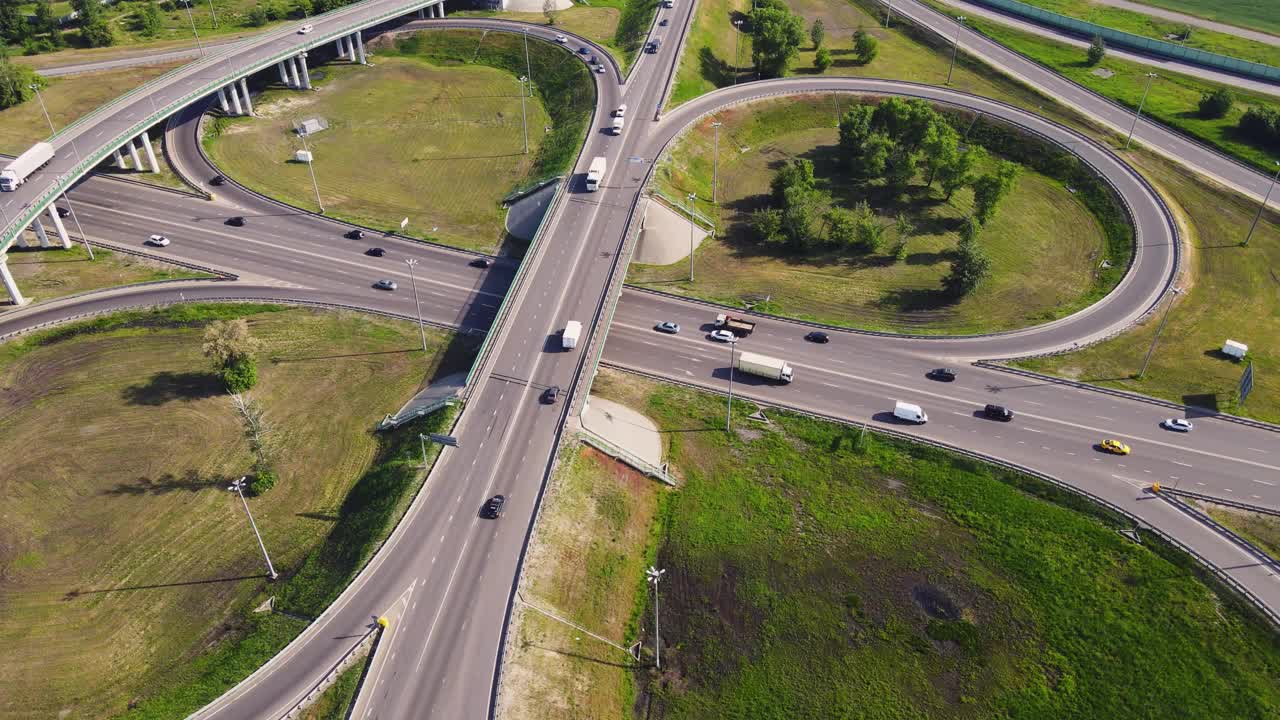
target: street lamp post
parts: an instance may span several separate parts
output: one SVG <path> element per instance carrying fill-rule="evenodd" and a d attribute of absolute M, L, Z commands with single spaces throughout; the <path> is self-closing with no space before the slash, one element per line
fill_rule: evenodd
<path fill-rule="evenodd" d="M 427 345 L 425 339 L 425 334 L 416 285 L 416 281 L 414 273 L 414 268 L 419 261 L 414 258 L 409 258 L 404 261 L 408 265 L 411 278 L 411 285 L 413 289 L 415 308 L 419 327 L 422 346 L 424 353 L 427 351 Z"/>
<path fill-rule="evenodd" d="M 246 478 L 242 478 L 232 483 L 227 489 L 237 492 L 241 500 L 267 565 L 269 572 L 269 576 L 271 580 L 277 579 L 278 574 L 274 569 L 262 539 L 243 493 L 243 489 Z"/>
<path fill-rule="evenodd" d="M 884 23 L 884 27 L 888 28 L 890 23 L 891 15 L 893 9 L 892 4 L 892 0 L 886 3 L 887 7 L 886 14 Z"/>
<path fill-rule="evenodd" d="M 953 44 L 953 53 L 949 67 L 946 82 L 945 84 L 950 85 L 958 51 L 958 47 L 960 32 L 967 17 L 962 15 L 956 18 L 958 22 L 956 33 Z"/>
<path fill-rule="evenodd" d="M 733 377 L 735 365 L 734 361 L 735 357 L 735 350 L 736 342 L 729 342 L 730 356 L 730 363 L 728 373 L 728 397 L 726 415 L 726 433 L 731 432 L 731 421 L 733 390 Z"/>
<path fill-rule="evenodd" d="M 320 215 L 325 213 L 325 212 L 314 169 L 314 157 L 311 153 L 307 144 L 305 128 L 300 125 L 298 134 L 308 158 L 306 162 L 308 167 Z"/>
<path fill-rule="evenodd" d="M 690 228 L 689 233 L 690 246 L 689 261 L 689 282 L 692 283 L 694 279 L 694 230 L 693 207 L 693 201 L 697 196 L 693 193 L 688 193 L 686 197 Z"/>
<path fill-rule="evenodd" d="M 523 31 L 524 41 L 524 47 L 526 58 L 526 77 L 530 79 L 530 83 L 532 77 L 530 59 L 528 47 L 528 32 L 526 27 Z"/>
<path fill-rule="evenodd" d="M 739 41 L 741 34 L 741 28 L 742 20 L 734 20 L 733 24 L 736 30 L 735 35 L 735 50 L 733 74 L 733 84 L 736 85 L 740 62 Z"/>
<path fill-rule="evenodd" d="M 1134 119 L 1124 147 L 1125 150 L 1129 149 L 1132 138 L 1148 93 L 1150 89 L 1152 82 L 1157 76 L 1155 73 L 1146 73 L 1147 81 L 1143 94 L 1138 107 L 1135 113 Z"/>
<path fill-rule="evenodd" d="M 1155 348 L 1158 340 L 1164 328 L 1177 296 L 1184 291 L 1180 288 L 1173 288 L 1169 301 L 1164 314 L 1154 336 L 1144 359 L 1143 365 L 1137 376 L 1139 380 L 1144 376 Z"/>
<path fill-rule="evenodd" d="M 1253 220 L 1248 233 L 1242 245 L 1247 247 L 1265 208 L 1269 200 L 1271 193 L 1275 186 L 1277 179 L 1280 179 L 1280 160 L 1276 164 L 1278 168 L 1276 173 L 1272 179 L 1267 192 Z"/>
<path fill-rule="evenodd" d="M 714 131 L 713 170 L 713 189 L 712 202 L 714 205 L 717 201 L 718 169 L 718 145 L 719 129 L 723 123 L 716 121 L 711 124 Z"/>
<path fill-rule="evenodd" d="M 523 128 L 524 146 L 524 154 L 528 154 L 528 144 L 527 121 L 526 106 L 525 101 L 526 95 L 525 84 L 529 80 L 528 76 L 520 76 L 521 88 L 522 125 Z"/>
<path fill-rule="evenodd" d="M 70 196 L 70 187 L 63 193 L 67 203 L 68 210 L 85 247 L 90 261 L 96 260 L 93 250 L 81 225 L 78 219 L 78 215 L 75 211 Z M 55 213 L 57 212 L 55 203 Z"/>
<path fill-rule="evenodd" d="M 55 134 L 56 130 L 52 122 L 38 85 L 39 84 L 33 83 L 29 85 L 30 89 L 34 90 L 43 113 L 50 128 L 51 134 Z"/>
<path fill-rule="evenodd" d="M 654 593 L 655 635 L 655 667 L 660 669 L 660 649 L 661 645 L 660 641 L 659 620 L 658 591 L 658 587 L 661 577 L 665 574 L 666 570 L 658 570 L 651 565 L 646 571 L 646 576 L 649 583 L 653 585 Z"/>
<path fill-rule="evenodd" d="M 213 3 L 213 0 L 208 0 L 211 14 L 213 28 L 217 28 L 218 23 L 217 22 L 216 14 Z"/>
<path fill-rule="evenodd" d="M 191 11 L 190 2 L 187 2 L 184 6 L 188 17 L 191 28 L 199 50 L 200 56 L 203 57 L 205 53 L 197 31 Z"/>

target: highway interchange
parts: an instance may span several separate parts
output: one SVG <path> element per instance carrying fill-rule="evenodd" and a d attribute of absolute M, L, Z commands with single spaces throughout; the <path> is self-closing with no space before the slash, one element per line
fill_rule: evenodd
<path fill-rule="evenodd" d="M 890 428 L 1046 473 L 1116 504 L 1185 543 L 1272 608 L 1280 608 L 1280 586 L 1273 569 L 1143 489 L 1153 482 L 1176 483 L 1213 495 L 1280 508 L 1280 456 L 1272 429 L 1198 417 L 1192 435 L 1161 431 L 1158 421 L 1182 412 L 1143 401 L 962 364 L 974 359 L 1032 354 L 1105 337 L 1147 312 L 1170 286 L 1177 264 L 1177 239 L 1163 206 L 1141 179 L 1105 149 L 1027 113 L 941 88 L 868 80 L 821 78 L 747 84 L 709 94 L 653 122 L 638 113 L 620 138 L 589 131 L 578 165 L 514 288 L 512 262 L 501 258 L 489 271 L 468 266 L 474 255 L 394 238 L 346 240 L 346 225 L 290 209 L 231 185 L 219 188 L 216 201 L 107 179 L 89 178 L 72 193 L 83 224 L 94 240 L 138 250 L 145 235 L 161 231 L 176 240 L 163 254 L 237 276 L 236 281 L 194 282 L 102 292 L 16 311 L 0 317 L 0 335 L 87 312 L 205 298 L 262 298 L 330 303 L 413 317 L 411 294 L 378 292 L 370 284 L 380 277 L 408 280 L 403 258 L 416 257 L 425 319 L 445 327 L 488 329 L 502 297 L 514 293 L 456 431 L 460 445 L 443 453 L 419 498 L 383 549 L 340 599 L 290 647 L 250 679 L 199 714 L 206 718 L 279 717 L 306 692 L 378 614 L 394 610 L 398 619 L 379 652 L 383 658 L 361 696 L 362 717 L 484 717 L 491 711 L 514 580 L 565 418 L 581 401 L 545 406 L 536 401 L 542 387 L 581 388 L 576 381 L 593 358 L 585 340 L 582 352 L 552 352 L 556 332 L 569 320 L 591 321 L 608 315 L 608 287 L 627 250 L 624 239 L 654 160 L 687 123 L 721 106 L 779 92 L 843 91 L 918 94 L 1000 115 L 1066 143 L 1104 173 L 1128 199 L 1140 231 L 1140 254 L 1121 287 L 1098 306 L 1048 326 L 985 338 L 914 339 L 835 331 L 830 345 L 805 344 L 803 324 L 764 318 L 741 347 L 787 358 L 796 368 L 796 383 L 780 387 L 736 377 L 735 394 L 857 423 Z M 700 330 L 717 312 L 704 304 L 628 289 L 621 296 L 602 355 L 605 363 L 718 391 L 725 389 L 728 347 L 708 341 Z M 595 129 L 621 101 L 633 108 L 656 107 L 674 60 L 674 37 L 690 23 L 691 3 L 678 3 L 660 55 L 643 54 L 625 81 L 612 73 L 596 77 L 599 96 Z M 194 107 L 169 123 L 167 151 L 176 169 L 199 183 L 218 173 L 199 153 Z M 1203 149 L 1186 157 L 1247 190 L 1261 188 L 1255 173 Z M 930 424 L 909 429 L 886 421 L 895 398 L 921 403 L 932 415 Z M 598 153 L 609 157 L 610 172 L 600 193 L 582 193 L 579 175 Z M 495 491 L 510 497 L 504 521 L 480 521 L 475 510 Z M 997 424 L 975 415 L 987 401 L 1007 404 L 1019 414 L 1013 423 Z M 1129 458 L 1100 455 L 1092 445 L 1112 435 L 1134 445 Z M 959 380 L 945 384 L 924 379 L 928 367 L 960 362 Z M 658 320 L 675 320 L 685 328 L 677 337 L 652 332 Z M 1109 113 L 1108 104 L 1081 90 L 1085 112 Z M 505 29 L 510 23 L 470 20 L 434 24 Z M 371 243 L 388 248 L 386 259 L 363 255 Z M 1149 142 L 1163 142 L 1159 127 L 1142 125 Z M 250 219 L 243 229 L 222 224 L 232 214 Z M 549 40 L 554 32 L 528 25 L 529 33 Z M 1024 60 L 1017 73 L 1038 72 Z"/>

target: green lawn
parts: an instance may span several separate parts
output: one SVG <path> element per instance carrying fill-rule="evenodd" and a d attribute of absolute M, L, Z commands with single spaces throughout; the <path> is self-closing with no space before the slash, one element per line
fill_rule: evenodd
<path fill-rule="evenodd" d="M 91 262 L 82 244 L 75 244 L 65 251 L 55 242 L 55 248 L 43 249 L 36 247 L 26 250 L 14 248 L 7 253 L 7 263 L 23 294 L 29 302 L 41 301 L 93 290 L 148 281 L 191 278 L 207 278 L 211 275 L 125 254 L 119 254 L 100 248 L 94 250 L 95 260 Z M 15 309 L 14 306 L 0 306 L 0 312 Z"/>
<path fill-rule="evenodd" d="M 640 408 L 666 431 L 667 452 L 683 481 L 660 514 L 657 566 L 667 570 L 661 589 L 662 674 L 638 670 L 639 706 L 656 718 L 937 718 L 1270 717 L 1280 711 L 1280 647 L 1264 622 L 1204 586 L 1190 560 L 1148 539 L 1141 545 L 1121 537 L 1106 513 L 1035 481 L 932 449 L 778 411 L 769 412 L 770 424 L 747 421 L 748 403 L 735 405 L 735 433 L 723 433 L 723 398 L 631 377 L 603 374 L 594 391 L 641 397 Z M 616 584 L 643 592 L 642 574 L 618 577 Z M 1136 675 L 1158 674 L 1158 683 L 1135 679 Z M 647 650 L 654 640 L 645 621 Z"/>
<path fill-rule="evenodd" d="M 1251 28 L 1280 35 L 1280 16 L 1275 12 L 1276 8 L 1273 0 L 1136 0 L 1136 2 L 1186 13 L 1222 22 Z"/>
<path fill-rule="evenodd" d="M 950 270 L 949 253 L 956 247 L 958 224 L 970 211 L 973 193 L 965 188 L 945 202 L 939 189 L 926 190 L 920 177 L 901 201 L 871 192 L 868 199 L 887 225 L 901 212 L 911 217 L 918 229 L 908 242 L 906 259 L 900 262 L 885 254 L 898 237 L 890 229 L 883 253 L 866 257 L 825 250 L 802 257 L 761 245 L 749 230 L 749 213 L 763 203 L 774 169 L 794 156 L 813 159 L 823 187 L 846 208 L 869 193 L 848 180 L 837 159 L 836 103 L 853 103 L 851 96 L 806 96 L 764 101 L 727 110 L 714 118 L 722 122 L 718 208 L 703 202 L 702 211 L 719 215 L 720 237 L 704 242 L 695 255 L 695 283 L 688 283 L 686 260 L 666 266 L 632 266 L 628 283 L 736 305 L 752 297 L 772 296 L 767 312 L 833 324 L 879 330 L 956 333 L 1010 329 L 1049 319 L 1081 307 L 1085 298 L 1102 294 L 1117 278 L 1094 277 L 1107 243 L 1100 226 L 1088 208 L 1056 181 L 1027 168 L 1005 205 L 981 233 L 980 241 L 993 260 L 992 278 L 975 293 L 956 304 L 941 290 L 941 280 Z M 669 197 L 682 198 L 690 191 L 705 199 L 711 196 L 713 132 L 708 118 L 677 143 L 670 162 L 660 167 L 656 181 Z"/>
<path fill-rule="evenodd" d="M 367 662 L 358 662 L 341 673 L 331 686 L 310 706 L 300 716 L 300 720 L 347 720 L 349 710 L 354 702 L 359 685 L 366 668 Z"/>
<path fill-rule="evenodd" d="M 1198 27 L 1193 28 L 1191 35 L 1186 41 L 1169 39 L 1170 34 L 1180 38 L 1186 25 L 1125 9 L 1092 3 L 1088 0 L 1021 0 L 1029 5 L 1117 30 L 1240 59 L 1280 67 L 1280 47 L 1229 34 Z M 1254 24 L 1250 23 L 1244 26 L 1253 28 Z"/>
<path fill-rule="evenodd" d="M 137 717 L 181 717 L 253 669 L 306 624 L 276 616 L 261 618 L 245 612 L 264 598 L 264 567 L 240 506 L 224 487 L 250 469 L 250 456 L 229 402 L 199 351 L 203 327 L 212 318 L 247 315 L 253 334 L 262 340 L 258 386 L 253 393 L 278 429 L 281 480 L 271 492 L 250 502 L 272 559 L 285 578 L 270 590 L 276 596 L 305 585 L 314 598 L 336 594 L 350 576 L 333 576 L 335 587 L 320 587 L 311 573 L 292 577 L 322 547 L 331 560 L 370 553 L 395 518 L 346 531 L 369 507 L 400 506 L 404 493 L 381 487 L 379 504 L 360 496 L 358 508 L 349 507 L 351 495 L 368 494 L 366 471 L 386 463 L 386 443 L 370 431 L 378 419 L 408 398 L 440 360 L 448 335 L 430 331 L 431 354 L 425 363 L 413 324 L 362 315 L 228 304 L 125 313 L 38 333 L 0 346 L 0 416 L 6 419 L 0 450 L 10 460 L 0 482 L 8 519 L 0 528 L 0 564 L 6 580 L 0 590 L 0 676 L 7 678 L 0 700 L 0 717 L 99 717 L 121 713 L 135 699 L 148 697 Z M 402 442 L 418 464 L 416 437 Z M 49 442 L 51 426 L 68 442 Z M 297 612 L 316 614 L 300 603 Z"/>

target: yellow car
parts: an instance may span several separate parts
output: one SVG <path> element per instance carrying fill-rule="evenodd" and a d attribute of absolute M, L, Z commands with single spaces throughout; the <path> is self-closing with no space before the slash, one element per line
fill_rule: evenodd
<path fill-rule="evenodd" d="M 1115 439 L 1105 439 L 1100 444 L 1101 449 L 1106 452 L 1119 455 L 1126 455 L 1130 454 L 1130 447 L 1127 445 Z"/>

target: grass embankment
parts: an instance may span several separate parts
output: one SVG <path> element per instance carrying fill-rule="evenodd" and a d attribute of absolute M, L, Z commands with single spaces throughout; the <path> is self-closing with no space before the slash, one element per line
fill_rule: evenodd
<path fill-rule="evenodd" d="M 635 613 L 643 602 L 643 570 L 653 559 L 653 521 L 664 493 L 656 482 L 590 448 L 574 444 L 565 449 L 543 506 L 536 534 L 526 561 L 521 591 L 526 601 L 562 616 L 624 646 L 635 640 L 638 630 Z M 506 720 L 550 720 L 564 718 L 619 718 L 634 698 L 634 682 L 622 668 L 631 662 L 626 654 L 528 609 L 520 611 L 517 637 L 504 661 L 503 715 Z"/>
<path fill-rule="evenodd" d="M 1139 3 L 1190 14 L 1217 21 L 1255 29 L 1280 35 L 1280 19 L 1275 12 L 1273 0 L 1134 0 Z"/>
<path fill-rule="evenodd" d="M 704 242 L 695 255 L 695 283 L 687 283 L 687 261 L 664 266 L 631 266 L 629 283 L 736 305 L 749 298 L 772 297 L 766 312 L 833 324 L 879 330 L 956 333 L 1001 330 L 1049 320 L 1083 307 L 1112 288 L 1129 262 L 1132 234 L 1120 209 L 1105 192 L 1070 194 L 1060 182 L 1027 168 L 1006 203 L 980 234 L 979 241 L 993 260 L 992 277 L 975 293 L 956 303 L 942 290 L 941 281 L 948 274 L 961 220 L 971 212 L 972 191 L 964 189 L 945 202 L 939 189 L 926 190 L 922 174 L 901 198 L 854 183 L 840 165 L 835 120 L 840 105 L 847 109 L 856 99 L 849 95 L 787 97 L 729 109 L 713 118 L 722 122 L 718 207 L 703 202 L 702 211 L 718 215 L 721 236 Z M 917 225 L 902 262 L 892 258 L 893 231 L 882 252 L 864 257 L 826 249 L 803 255 L 759 243 L 749 227 L 750 212 L 763 204 L 774 169 L 793 156 L 814 160 L 820 182 L 839 204 L 849 207 L 865 196 L 887 225 L 901 212 Z M 713 133 L 708 117 L 677 143 L 671 162 L 659 168 L 658 183 L 670 197 L 682 198 L 690 191 L 705 199 L 711 196 Z M 989 122 L 975 127 L 970 139 L 994 152 L 1009 151 L 1012 159 L 1050 170 L 1052 151 Z M 1083 200 L 1087 197 L 1108 219 L 1107 234 Z M 1103 256 L 1117 267 L 1105 273 L 1096 271 Z M 1071 175 L 1073 186 L 1086 187 L 1086 177 Z M 970 118 L 954 118 L 962 133 Z"/>
<path fill-rule="evenodd" d="M 1118 534 L 1108 515 L 1075 497 L 1026 478 L 936 450 L 778 411 L 769 412 L 769 425 L 747 421 L 748 403 L 735 405 L 735 434 L 723 433 L 723 398 L 604 372 L 594 391 L 632 404 L 656 420 L 668 439 L 668 454 L 684 480 L 661 512 L 657 566 L 668 569 L 662 583 L 663 672 L 660 679 L 645 670 L 637 682 L 653 691 L 636 705 L 643 715 L 673 719 L 845 717 L 943 718 L 1030 717 L 1268 717 L 1280 710 L 1280 646 L 1263 622 L 1203 585 L 1190 561 L 1150 542 L 1135 544 Z M 615 580 L 627 591 L 645 593 L 640 573 Z M 1158 674 L 1159 682 L 1134 682 L 1135 668 Z M 562 696 L 581 695 L 581 687 L 561 686 Z"/>
<path fill-rule="evenodd" d="M 378 48 L 379 62 L 371 68 L 335 64 L 315 73 L 317 92 L 302 96 L 288 90 L 268 89 L 256 103 L 257 118 L 222 118 L 211 124 L 205 145 L 212 159 L 230 176 L 259 191 L 303 208 L 317 208 L 307 165 L 290 161 L 301 145 L 293 124 L 311 118 L 325 118 L 331 126 L 307 139 L 314 156 L 315 175 L 327 214 L 377 228 L 397 228 L 403 216 L 410 220 L 406 233 L 457 246 L 493 252 L 505 239 L 503 199 L 512 190 L 535 179 L 562 171 L 570 162 L 583 135 L 593 95 L 586 69 L 566 53 L 536 40 L 529 43 L 537 94 L 527 100 L 529 153 L 524 155 L 519 75 L 526 71 L 520 35 L 463 31 L 427 31 Z"/>
<path fill-rule="evenodd" d="M 125 254 L 118 254 L 102 248 L 94 249 L 95 260 L 90 262 L 82 244 L 74 244 L 72 248 L 28 249 L 12 248 L 7 255 L 7 263 L 24 296 L 31 303 L 104 288 L 150 281 L 213 277 L 208 274 Z M 0 305 L 0 313 L 17 308 L 10 305 Z"/>
<path fill-rule="evenodd" d="M 1126 9 L 1093 3 L 1088 0 L 1021 0 L 1028 4 L 1053 12 L 1100 25 L 1116 30 L 1168 42 L 1184 47 L 1198 49 L 1244 60 L 1280 67 L 1280 46 L 1265 43 L 1200 27 L 1193 27 L 1189 38 L 1181 40 L 1186 24 Z"/>
<path fill-rule="evenodd" d="M 555 12 L 554 26 L 588 39 L 609 49 L 625 75 L 638 56 L 659 4 L 656 0 L 594 0 L 588 4 L 575 3 L 571 8 Z M 547 25 L 545 13 L 524 12 L 465 10 L 450 13 L 448 17 L 493 17 Z"/>
<path fill-rule="evenodd" d="M 1237 533 L 1274 559 L 1280 562 L 1280 517 L 1244 511 L 1229 507 L 1200 502 L 1200 507 L 1208 513 L 1213 519 Z"/>
<path fill-rule="evenodd" d="M 284 617 L 247 614 L 266 594 L 331 598 L 349 578 L 337 570 L 322 577 L 294 574 L 321 552 L 336 565 L 372 552 L 416 487 L 417 444 L 400 435 L 380 439 L 370 431 L 376 420 L 410 396 L 438 361 L 448 335 L 429 333 L 432 354 L 425 363 L 412 324 L 356 315 L 251 305 L 193 306 L 116 314 L 35 334 L 0 345 L 0 415 L 7 430 L 0 438 L 0 453 L 11 459 L 0 482 L 10 515 L 0 530 L 0 567 L 3 571 L 0 674 L 9 679 L 0 701 L 0 717 L 70 714 L 76 717 L 113 716 L 141 697 L 136 717 L 182 717 L 255 668 L 306 625 Z M 235 413 L 200 352 L 202 328 L 213 318 L 248 316 L 253 334 L 263 341 L 257 397 L 277 431 L 280 481 L 271 492 L 249 503 L 283 580 L 267 587 L 261 557 L 238 502 L 225 486 L 246 472 L 252 462 Z M 49 442 L 49 427 L 74 443 Z M 404 433 L 447 421 L 434 416 Z M 288 607 L 312 615 L 316 605 Z"/>
<path fill-rule="evenodd" d="M 309 707 L 299 716 L 301 720 L 347 720 L 349 711 L 359 688 L 361 678 L 366 668 L 366 663 L 360 662 L 342 672 L 331 686 Z"/>

